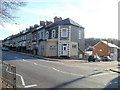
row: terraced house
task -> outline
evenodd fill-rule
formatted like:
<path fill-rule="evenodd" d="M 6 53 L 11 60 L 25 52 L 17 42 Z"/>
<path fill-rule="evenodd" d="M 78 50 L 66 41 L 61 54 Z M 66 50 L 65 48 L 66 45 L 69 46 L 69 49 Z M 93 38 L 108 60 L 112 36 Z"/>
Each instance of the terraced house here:
<path fill-rule="evenodd" d="M 24 39 L 22 43 L 26 47 L 26 51 L 31 50 L 32 53 L 37 55 L 49 57 L 78 57 L 82 58 L 84 54 L 85 43 L 84 36 L 84 27 L 83 27 L 69 18 L 67 18 L 63 20 L 62 19 L 61 17 L 55 17 L 54 20 L 54 22 L 48 21 L 40 21 L 40 25 L 34 25 L 34 27 L 27 29 L 26 30 L 23 34 L 16 36 L 19 37 L 24 35 Z M 6 39 L 3 41 L 4 45 L 7 40 Z"/>

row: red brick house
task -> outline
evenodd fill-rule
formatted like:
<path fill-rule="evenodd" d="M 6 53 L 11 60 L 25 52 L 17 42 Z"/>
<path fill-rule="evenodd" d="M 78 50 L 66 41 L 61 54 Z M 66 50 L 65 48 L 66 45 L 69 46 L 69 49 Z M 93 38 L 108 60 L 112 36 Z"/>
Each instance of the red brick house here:
<path fill-rule="evenodd" d="M 99 42 L 95 45 L 93 47 L 93 54 L 96 55 L 96 54 L 100 56 L 110 56 L 113 60 L 117 60 L 118 57 L 120 57 L 120 48 L 114 44 L 112 43 L 110 43 L 106 41 L 101 41 Z"/>

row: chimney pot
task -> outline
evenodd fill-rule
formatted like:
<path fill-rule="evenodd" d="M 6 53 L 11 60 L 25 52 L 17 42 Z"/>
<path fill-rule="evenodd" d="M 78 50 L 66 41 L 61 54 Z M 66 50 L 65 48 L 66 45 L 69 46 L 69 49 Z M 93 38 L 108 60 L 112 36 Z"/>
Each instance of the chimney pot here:
<path fill-rule="evenodd" d="M 60 16 L 59 19 L 56 15 L 54 18 L 54 22 L 62 21 L 62 18 Z"/>
<path fill-rule="evenodd" d="M 45 21 L 40 21 L 40 26 L 45 26 Z"/>

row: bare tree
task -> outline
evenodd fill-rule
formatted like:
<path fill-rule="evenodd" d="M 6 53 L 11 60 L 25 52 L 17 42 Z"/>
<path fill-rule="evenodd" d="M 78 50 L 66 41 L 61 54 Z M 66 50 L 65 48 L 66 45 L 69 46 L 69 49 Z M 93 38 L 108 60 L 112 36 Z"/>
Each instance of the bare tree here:
<path fill-rule="evenodd" d="M 26 5 L 26 3 L 20 0 L 0 0 L 0 22 L 1 26 L 3 23 L 12 21 L 16 18 L 14 14 L 15 11 L 19 9 L 18 8 Z"/>

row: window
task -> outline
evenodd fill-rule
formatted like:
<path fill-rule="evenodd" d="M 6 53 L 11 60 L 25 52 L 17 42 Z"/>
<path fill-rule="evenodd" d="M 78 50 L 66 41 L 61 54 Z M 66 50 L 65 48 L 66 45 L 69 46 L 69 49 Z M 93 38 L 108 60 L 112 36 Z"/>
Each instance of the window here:
<path fill-rule="evenodd" d="M 34 40 L 37 40 L 36 35 L 38 34 L 34 34 Z"/>
<path fill-rule="evenodd" d="M 72 50 L 77 50 L 77 46 L 76 45 L 72 45 Z"/>
<path fill-rule="evenodd" d="M 68 37 L 68 28 L 62 28 L 61 31 L 61 37 Z"/>
<path fill-rule="evenodd" d="M 55 31 L 56 30 L 52 30 L 52 38 L 55 38 L 56 35 L 54 34 L 56 34 Z"/>
<path fill-rule="evenodd" d="M 26 39 L 26 34 L 25 36 L 25 41 Z"/>
<path fill-rule="evenodd" d="M 114 48 L 111 48 L 111 53 L 114 53 Z"/>
<path fill-rule="evenodd" d="M 46 35 L 46 39 L 50 38 L 49 37 L 49 32 L 47 30 Z"/>
<path fill-rule="evenodd" d="M 51 46 L 49 47 L 50 51 L 56 51 L 56 46 Z"/>
<path fill-rule="evenodd" d="M 41 39 L 43 39 L 43 32 L 41 32 Z"/>
<path fill-rule="evenodd" d="M 44 46 L 41 46 L 41 51 L 44 51 Z"/>
<path fill-rule="evenodd" d="M 79 29 L 79 39 L 82 39 L 82 33 Z"/>

